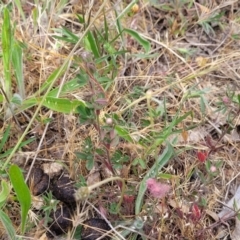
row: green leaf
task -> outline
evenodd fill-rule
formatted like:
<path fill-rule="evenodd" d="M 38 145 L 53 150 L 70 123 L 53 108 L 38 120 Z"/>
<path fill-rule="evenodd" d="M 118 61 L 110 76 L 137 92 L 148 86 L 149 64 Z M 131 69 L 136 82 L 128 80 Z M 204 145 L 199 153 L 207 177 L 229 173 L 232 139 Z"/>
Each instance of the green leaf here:
<path fill-rule="evenodd" d="M 85 106 L 85 103 L 82 101 L 78 100 L 74 100 L 64 99 L 60 98 L 46 97 L 43 103 L 44 106 L 54 111 L 56 111 L 62 113 L 76 113 L 76 108 L 81 105 L 81 106 Z"/>
<path fill-rule="evenodd" d="M 139 164 L 143 169 L 146 169 L 146 163 L 143 159 L 139 158 L 137 158 L 133 160 L 132 165 L 135 166 Z"/>
<path fill-rule="evenodd" d="M 31 204 L 31 196 L 30 191 L 24 180 L 24 179 L 23 175 L 20 169 L 17 165 L 12 165 L 9 170 L 9 176 L 15 192 L 16 192 L 17 198 L 20 204 L 21 208 L 21 233 L 24 234 L 25 230 L 25 228 L 28 212 L 30 208 Z"/>
<path fill-rule="evenodd" d="M 94 160 L 93 156 L 89 156 L 91 157 L 88 157 L 86 164 L 87 171 L 88 169 L 89 171 L 92 170 L 92 169 L 94 165 Z"/>
<path fill-rule="evenodd" d="M 82 123 L 83 124 L 89 122 L 87 121 L 92 121 L 95 117 L 94 111 L 93 109 L 83 105 L 79 105 L 77 108 L 77 112 L 79 113 L 79 117 L 80 123 Z"/>
<path fill-rule="evenodd" d="M 4 180 L 1 181 L 1 185 L 0 200 L 0 208 L 4 205 L 9 195 L 11 189 L 7 182 Z"/>
<path fill-rule="evenodd" d="M 130 35 L 141 45 L 142 45 L 145 50 L 145 52 L 149 52 L 151 47 L 150 42 L 143 38 L 138 34 L 139 33 L 131 29 L 124 29 L 124 31 Z"/>
<path fill-rule="evenodd" d="M 129 132 L 124 128 L 118 125 L 116 125 L 115 128 L 114 128 L 118 135 L 123 138 L 129 142 L 133 142 L 133 141 L 130 135 L 129 136 Z"/>
<path fill-rule="evenodd" d="M 87 160 L 88 153 L 81 152 L 77 152 L 75 153 L 78 158 L 82 160 Z"/>
<path fill-rule="evenodd" d="M 9 239 L 14 240 L 16 239 L 16 234 L 13 226 L 11 221 L 7 215 L 6 214 L 6 213 L 1 210 L 0 211 L 0 220 L 2 223 L 9 237 Z"/>
<path fill-rule="evenodd" d="M 85 106 L 85 104 L 83 101 L 77 100 L 70 100 L 66 98 L 60 98 L 50 97 L 46 97 L 42 105 L 54 111 L 56 111 L 62 113 L 66 113 L 66 114 L 71 113 L 75 113 L 78 111 L 76 110 L 78 106 Z M 42 97 L 39 98 L 32 98 L 27 100 L 23 102 L 23 105 L 26 107 L 35 106 L 33 105 L 39 104 L 40 101 L 41 103 Z"/>
<path fill-rule="evenodd" d="M 168 163 L 168 162 L 172 156 L 174 151 L 172 146 L 169 143 L 166 148 L 162 154 L 156 160 L 154 164 L 151 168 L 147 173 L 142 181 L 141 181 L 139 189 L 137 198 L 135 204 L 135 214 L 137 215 L 140 213 L 143 200 L 145 192 L 147 188 L 146 183 L 147 179 L 151 178 L 155 178 L 158 176 L 159 172 L 166 163 Z"/>
<path fill-rule="evenodd" d="M 17 105 L 21 105 L 22 104 L 22 100 L 23 100 L 21 96 L 19 94 L 15 93 L 14 92 L 13 98 L 12 96 L 11 102 Z"/>
<path fill-rule="evenodd" d="M 82 152 L 77 152 L 75 153 L 78 158 L 84 161 L 86 161 L 86 167 L 89 171 L 90 170 L 93 168 L 94 164 L 94 158 L 92 154 L 87 152 L 86 153 Z"/>
<path fill-rule="evenodd" d="M 142 168 L 142 169 L 146 169 L 147 168 L 146 163 L 143 159 L 139 159 L 139 163 Z"/>

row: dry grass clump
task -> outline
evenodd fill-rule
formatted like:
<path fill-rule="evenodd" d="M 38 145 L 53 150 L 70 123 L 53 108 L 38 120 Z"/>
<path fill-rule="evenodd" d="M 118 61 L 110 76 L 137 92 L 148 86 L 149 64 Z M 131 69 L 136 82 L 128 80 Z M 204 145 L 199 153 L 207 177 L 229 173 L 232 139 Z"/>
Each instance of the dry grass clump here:
<path fill-rule="evenodd" d="M 25 87 L 26 100 L 38 99 L 36 103 L 25 107 L 14 107 L 15 122 L 12 117 L 6 119 L 6 102 L 2 101 L 1 128 L 1 135 L 5 132 L 7 125 L 11 124 L 11 135 L 3 149 L 3 153 L 17 144 L 22 135 L 24 140 L 35 137 L 34 141 L 21 148 L 11 160 L 25 170 L 27 178 L 34 166 L 52 162 L 60 162 L 64 167 L 64 173 L 69 174 L 79 187 L 86 183 L 94 184 L 110 177 L 118 176 L 125 180 L 125 193 L 122 185 L 118 181 L 102 185 L 90 194 L 88 200 L 79 204 L 79 209 L 74 214 L 73 229 L 69 231 L 68 239 L 73 239 L 77 225 L 92 217 L 105 218 L 111 225 L 113 239 L 228 239 L 235 227 L 235 217 L 230 218 L 223 224 L 216 215 L 222 210 L 223 204 L 234 195 L 234 190 L 239 184 L 239 166 L 238 162 L 239 148 L 239 64 L 240 60 L 239 43 L 239 1 L 136 1 L 135 5 L 130 1 L 92 1 L 53 1 L 25 2 L 20 8 L 13 2 L 11 8 L 11 20 L 17 25 L 13 37 L 23 44 L 23 72 Z M 148 173 L 160 183 L 171 186 L 169 193 L 160 198 L 154 197 L 149 189 L 145 192 L 140 212 L 136 212 L 136 204 L 141 184 Z M 70 112 L 44 104 L 44 99 L 56 88 L 55 99 L 80 100 L 87 106 L 89 118 L 83 122 L 83 113 L 70 107 Z M 151 172 L 158 158 L 168 147 L 170 143 L 174 150 L 172 157 L 155 173 Z M 32 211 L 39 214 L 38 222 L 41 228 L 34 233 L 38 226 L 31 221 L 31 228 L 26 235 L 34 237 L 45 228 L 43 211 L 36 211 L 33 206 Z M 57 68 L 64 70 L 50 81 L 49 77 Z M 115 209 L 122 193 L 123 195 L 122 209 Z M 17 83 L 12 83 L 12 94 L 19 91 Z M 74 79 L 78 79 L 75 88 L 66 84 Z M 137 36 L 122 29 L 130 29 L 138 32 Z M 152 47 L 149 51 L 144 51 L 147 43 Z M 76 152 L 86 156 L 79 158 Z M 17 79 L 12 71 L 13 82 Z M 25 17 L 21 16 L 21 7 Z M 0 69 L 5 69 L 1 62 Z M 20 131 L 17 122 L 21 127 Z"/>

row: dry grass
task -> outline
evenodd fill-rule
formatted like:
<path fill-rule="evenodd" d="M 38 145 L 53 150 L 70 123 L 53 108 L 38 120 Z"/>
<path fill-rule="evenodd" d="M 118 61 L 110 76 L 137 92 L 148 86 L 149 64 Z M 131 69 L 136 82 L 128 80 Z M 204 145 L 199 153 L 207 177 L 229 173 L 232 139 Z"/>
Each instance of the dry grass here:
<path fill-rule="evenodd" d="M 128 53 L 119 55 L 117 60 L 118 66 L 117 73 L 105 93 L 108 102 L 100 111 L 100 127 L 104 128 L 106 118 L 116 116 L 126 124 L 126 129 L 134 141 L 130 142 L 122 139 L 109 150 L 110 159 L 117 150 L 128 157 L 128 161 L 124 163 L 121 169 L 116 169 L 115 173 L 126 180 L 127 190 L 136 197 L 140 181 L 153 165 L 156 158 L 165 148 L 167 140 L 172 143 L 177 154 L 169 162 L 158 174 L 169 174 L 167 180 L 159 179 L 172 185 L 172 190 L 169 196 L 159 201 L 146 192 L 142 209 L 139 216 L 134 215 L 134 202 L 129 207 L 125 204 L 121 214 L 114 215 L 109 209 L 113 201 L 118 200 L 119 190 L 114 184 L 101 187 L 94 192 L 87 203 L 83 205 L 73 220 L 75 226 L 89 217 L 103 215 L 106 210 L 106 217 L 113 227 L 113 239 L 132 239 L 135 230 L 131 228 L 132 236 L 125 237 L 118 236 L 124 222 L 131 221 L 139 217 L 145 218 L 142 234 L 148 239 L 230 239 L 235 225 L 233 218 L 224 224 L 214 218 L 234 192 L 234 188 L 239 185 L 239 134 L 237 130 L 239 126 L 239 104 L 235 103 L 228 97 L 229 103 L 222 99 L 233 92 L 236 96 L 240 94 L 239 81 L 239 65 L 240 61 L 239 40 L 239 1 L 184 1 L 152 1 L 159 2 L 158 6 L 153 6 L 147 1 L 139 1 L 137 13 L 130 13 L 119 19 L 123 28 L 135 29 L 140 35 L 151 43 L 151 58 L 142 58 L 136 54 L 144 52 L 138 42 L 128 35 L 124 35 L 124 39 L 118 38 L 114 45 L 115 49 L 128 49 Z M 115 9 L 120 15 L 127 8 L 125 1 L 76 1 L 61 5 L 61 1 L 55 1 L 41 1 L 37 4 L 27 2 L 21 6 L 27 19 L 22 19 L 18 10 L 14 3 L 11 13 L 11 20 L 16 23 L 15 38 L 24 43 L 24 77 L 27 98 L 38 97 L 38 91 L 52 72 L 66 63 L 68 64 L 63 76 L 58 78 L 52 87 L 60 87 L 58 97 L 61 93 L 61 87 L 75 76 L 81 69 L 90 74 L 94 72 L 104 73 L 109 66 L 105 63 L 96 63 L 93 56 L 80 41 L 89 30 L 97 29 L 104 32 L 104 13 L 108 23 L 110 39 L 117 33 Z M 1 134 L 5 131 L 7 124 L 11 123 L 11 136 L 4 150 L 15 145 L 26 127 L 30 127 L 26 137 L 36 136 L 36 140 L 15 154 L 12 161 L 28 171 L 28 177 L 33 166 L 48 162 L 57 161 L 63 163 L 65 169 L 76 182 L 80 182 L 80 175 L 91 181 L 94 172 L 100 172 L 93 181 L 98 181 L 111 175 L 103 163 L 105 156 L 97 156 L 94 171 L 89 172 L 85 166 L 86 162 L 77 160 L 75 152 L 83 151 L 85 139 L 89 136 L 95 148 L 103 148 L 102 139 L 97 128 L 91 124 L 79 124 L 78 114 L 65 114 L 52 111 L 45 107 L 35 106 L 24 111 L 19 111 L 15 115 L 22 128 L 20 132 L 12 119 L 8 119 L 1 127 Z M 65 95 L 68 99 L 79 99 L 89 102 L 93 92 L 104 88 L 99 83 L 92 82 Z M 64 26 L 79 37 L 79 42 L 75 45 L 54 38 L 54 29 Z M 197 151 L 210 152 L 208 160 L 212 165 L 223 163 L 217 168 L 218 173 L 212 177 L 205 165 L 198 160 Z M 174 119 L 177 113 L 181 116 L 192 110 L 192 115 L 187 117 L 173 128 L 174 133 L 168 136 L 161 143 L 162 134 Z M 85 10 L 86 19 L 90 16 L 90 24 L 85 30 L 76 17 L 76 13 L 82 15 Z M 138 158 L 145 160 L 146 170 L 139 166 L 133 166 L 133 160 Z M 28 235 L 35 239 L 41 231 L 33 224 L 33 232 L 29 231 Z M 35 23 L 33 18 L 34 11 L 39 12 Z M 220 13 L 224 14 L 218 19 L 210 19 Z M 206 26 L 211 26 L 212 30 L 206 33 Z M 161 114 L 150 112 L 158 108 Z M 4 121 L 4 107 L 0 121 Z M 46 119 L 51 119 L 50 123 L 43 123 Z M 225 107 L 225 111 L 219 111 L 220 107 Z M 217 235 L 225 231 L 221 238 Z M 28 123 L 34 118 L 31 127 Z M 68 239 L 74 236 L 69 232 Z M 226 131 L 230 125 L 232 131 Z M 111 79 L 111 71 L 107 74 Z"/>

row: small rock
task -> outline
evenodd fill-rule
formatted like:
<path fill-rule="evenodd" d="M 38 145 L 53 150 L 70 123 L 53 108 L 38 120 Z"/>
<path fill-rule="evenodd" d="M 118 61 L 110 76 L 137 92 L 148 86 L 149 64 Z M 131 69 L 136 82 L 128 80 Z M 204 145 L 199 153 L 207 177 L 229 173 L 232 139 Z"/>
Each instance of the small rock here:
<path fill-rule="evenodd" d="M 59 163 L 54 162 L 52 163 L 44 163 L 43 165 L 43 169 L 44 173 L 48 174 L 50 178 L 52 178 L 60 175 L 63 169 L 63 165 Z"/>

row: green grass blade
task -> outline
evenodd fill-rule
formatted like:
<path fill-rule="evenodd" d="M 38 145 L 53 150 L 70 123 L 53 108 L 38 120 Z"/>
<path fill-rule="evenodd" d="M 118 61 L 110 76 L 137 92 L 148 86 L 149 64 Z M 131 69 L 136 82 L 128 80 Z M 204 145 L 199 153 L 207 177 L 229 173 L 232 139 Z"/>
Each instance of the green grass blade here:
<path fill-rule="evenodd" d="M 10 124 L 5 131 L 1 140 L 0 145 L 0 150 L 1 152 L 3 147 L 7 141 L 9 137 L 10 129 Z"/>
<path fill-rule="evenodd" d="M 130 2 L 122 12 L 118 15 L 117 19 L 119 19 L 123 17 L 129 12 L 131 11 L 133 5 L 139 1 L 140 0 L 134 0 Z"/>
<path fill-rule="evenodd" d="M 39 90 L 36 95 L 38 96 L 50 86 L 52 85 L 50 84 L 54 83 L 52 82 L 56 80 L 56 77 L 60 78 L 65 71 L 66 69 L 66 65 L 65 67 L 57 69 L 52 73 L 42 85 L 40 89 Z"/>
<path fill-rule="evenodd" d="M 129 132 L 124 128 L 118 125 L 116 125 L 114 129 L 118 135 L 129 142 L 133 142 L 133 141 L 130 135 L 129 136 Z"/>
<path fill-rule="evenodd" d="M 89 31 L 87 37 L 88 41 L 90 45 L 91 50 L 95 57 L 95 58 L 99 58 L 100 56 L 99 50 L 96 42 L 96 39 L 92 33 L 92 32 Z"/>
<path fill-rule="evenodd" d="M 83 86 L 87 83 L 87 80 L 84 81 L 84 78 L 81 82 L 79 79 L 80 78 L 76 78 L 69 81 L 70 82 L 65 83 L 61 89 L 61 91 L 60 96 L 64 96 L 69 93 L 73 92 L 74 90 L 78 89 Z M 58 87 L 54 89 L 49 92 L 48 97 L 57 97 L 58 91 L 59 91 L 59 87 Z"/>
<path fill-rule="evenodd" d="M 38 23 L 39 13 L 37 8 L 34 8 L 32 11 L 33 24 L 34 28 L 34 32 L 36 32 L 38 28 Z"/>
<path fill-rule="evenodd" d="M 104 36 L 105 34 L 104 38 L 107 43 L 109 39 L 109 33 L 108 22 L 107 21 L 105 11 L 104 14 Z"/>
<path fill-rule="evenodd" d="M 3 17 L 2 36 L 2 50 L 3 58 L 4 78 L 4 90 L 9 100 L 10 98 L 11 100 L 11 67 L 10 63 L 11 57 L 11 49 L 12 35 L 10 19 L 9 12 L 7 8 L 5 8 L 4 11 Z"/>
<path fill-rule="evenodd" d="M 78 42 L 79 38 L 79 37 L 66 28 L 64 27 L 60 28 L 62 29 L 55 29 L 55 31 L 59 34 L 61 34 L 61 36 L 59 36 L 55 35 L 54 38 L 57 39 L 67 42 L 75 44 Z"/>
<path fill-rule="evenodd" d="M 159 172 L 165 164 L 169 161 L 172 156 L 174 152 L 174 150 L 173 148 L 169 143 L 166 148 L 162 154 L 156 159 L 156 161 L 149 171 L 147 173 L 144 178 L 140 184 L 139 190 L 135 205 L 135 214 L 137 215 L 140 213 L 143 200 L 145 192 L 147 188 L 146 184 L 146 180 L 150 178 L 156 178 Z"/>
<path fill-rule="evenodd" d="M 25 230 L 26 223 L 28 212 L 31 206 L 31 196 L 30 191 L 26 183 L 25 183 L 23 175 L 20 169 L 17 165 L 12 165 L 9 170 L 9 176 L 12 184 L 17 196 L 17 198 L 20 204 L 21 208 L 21 233 L 24 234 Z"/>
<path fill-rule="evenodd" d="M 114 13 L 115 11 L 116 21 L 116 26 L 118 33 L 121 37 L 122 42 L 124 43 L 124 38 L 122 32 L 123 34 L 123 28 L 121 24 L 121 21 L 119 20 L 117 11 L 115 9 Z"/>
<path fill-rule="evenodd" d="M 60 15 L 64 9 L 64 8 L 66 5 L 66 3 L 67 5 L 69 1 L 67 0 L 61 0 L 59 1 L 58 2 L 58 3 L 56 7 L 56 13 Z"/>
<path fill-rule="evenodd" d="M 2 94 L 0 94 L 0 103 L 2 103 L 4 98 Z"/>
<path fill-rule="evenodd" d="M 141 45 L 142 45 L 145 51 L 145 52 L 149 52 L 151 48 L 150 42 L 143 38 L 138 34 L 139 33 L 131 29 L 124 29 L 124 32 L 128 33 L 130 35 Z"/>
<path fill-rule="evenodd" d="M 148 151 L 149 153 L 158 146 L 162 144 L 171 134 L 177 133 L 181 133 L 183 131 L 181 130 L 174 130 L 173 132 L 174 127 L 178 125 L 180 123 L 190 115 L 192 115 L 192 111 L 190 111 L 186 113 L 182 116 L 178 116 L 181 109 L 181 106 L 176 114 L 174 118 L 170 124 L 170 125 L 165 127 L 163 131 L 159 133 L 159 134 L 152 144 L 151 145 Z"/>
<path fill-rule="evenodd" d="M 8 184 L 5 180 L 3 180 L 1 181 L 1 185 L 0 200 L 0 208 L 4 205 L 9 195 L 10 191 L 11 190 L 9 185 Z"/>
<path fill-rule="evenodd" d="M 31 138 L 27 140 L 20 143 L 17 149 L 18 149 L 25 146 L 30 143 L 36 140 L 35 138 Z M 0 159 L 4 158 L 10 155 L 14 148 L 11 148 L 5 151 L 3 152 L 5 153 L 0 154 Z"/>
<path fill-rule="evenodd" d="M 193 111 L 190 111 L 186 113 L 182 116 L 178 117 L 179 113 L 180 112 L 177 112 L 173 120 L 169 126 L 167 128 L 167 135 L 169 135 L 174 131 L 172 131 L 175 126 L 176 126 L 189 116 L 194 114 L 191 112 Z"/>
<path fill-rule="evenodd" d="M 25 99 L 25 87 L 23 75 L 23 61 L 22 56 L 23 52 L 21 47 L 18 42 L 15 41 L 13 45 L 12 59 L 13 67 L 15 72 L 16 80 L 17 78 L 17 83 L 19 91 L 19 93 L 22 99 Z"/>
<path fill-rule="evenodd" d="M 73 33 L 68 29 L 66 27 L 62 27 L 63 35 L 67 37 L 72 43 L 76 44 L 78 42 L 79 38 L 78 36 Z"/>
<path fill-rule="evenodd" d="M 14 240 L 16 239 L 16 234 L 13 226 L 11 221 L 7 215 L 6 214 L 6 213 L 1 210 L 0 211 L 0 220 L 2 223 L 9 237 L 9 239 Z"/>
<path fill-rule="evenodd" d="M 18 10 L 20 13 L 23 19 L 24 20 L 25 20 L 25 16 L 22 8 L 22 4 L 20 0 L 14 0 L 15 3 L 18 9 Z"/>

